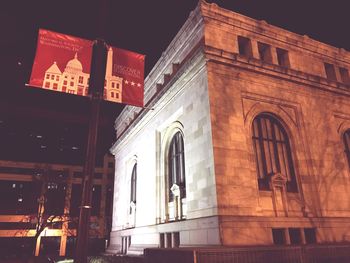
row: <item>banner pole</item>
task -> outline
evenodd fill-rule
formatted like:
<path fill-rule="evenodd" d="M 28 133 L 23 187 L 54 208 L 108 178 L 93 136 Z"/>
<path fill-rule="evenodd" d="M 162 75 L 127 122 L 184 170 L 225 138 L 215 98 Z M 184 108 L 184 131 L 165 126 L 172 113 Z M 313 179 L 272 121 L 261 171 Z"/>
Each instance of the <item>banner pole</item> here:
<path fill-rule="evenodd" d="M 101 100 L 103 96 L 107 54 L 107 50 L 105 42 L 102 40 L 96 40 L 94 44 L 93 51 L 89 86 L 91 97 L 90 119 L 85 163 L 83 172 L 82 185 L 83 189 L 79 217 L 79 222 L 77 232 L 77 242 L 76 247 L 75 262 L 80 263 L 87 263 L 87 256 L 89 233 L 91 209 L 92 190 L 95 166 L 96 148 Z"/>

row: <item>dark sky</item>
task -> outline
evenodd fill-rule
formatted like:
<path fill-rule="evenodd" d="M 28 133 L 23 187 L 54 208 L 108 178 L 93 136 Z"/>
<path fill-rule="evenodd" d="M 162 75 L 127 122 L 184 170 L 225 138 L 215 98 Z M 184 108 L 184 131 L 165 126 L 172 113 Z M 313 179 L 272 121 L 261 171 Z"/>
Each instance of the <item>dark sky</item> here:
<path fill-rule="evenodd" d="M 197 4 L 197 0 L 84 0 L 40 0 L 30 1 L 8 0 L 2 2 L 0 14 L 0 31 L 2 35 L 0 39 L 2 57 L 5 56 L 7 62 L 16 64 L 21 62 L 26 74 L 25 79 L 28 79 L 36 45 L 36 38 L 39 27 L 84 38 L 91 39 L 102 36 L 109 44 L 141 53 L 146 54 L 146 73 L 148 73 L 186 19 Z M 350 49 L 350 40 L 348 28 L 350 20 L 349 10 L 345 0 L 324 1 L 306 0 L 302 1 L 272 0 L 214 0 L 209 2 L 214 2 L 221 6 L 257 19 L 262 19 L 271 24 L 285 28 L 300 34 L 306 34 L 311 37 L 346 49 Z"/>
<path fill-rule="evenodd" d="M 1 56 L 0 67 L 6 70 L 5 78 L 11 86 L 15 82 L 17 87 L 6 88 L 2 87 L 1 91 L 7 93 L 11 90 L 24 88 L 20 85 L 28 81 L 35 51 L 38 28 L 43 28 L 84 38 L 91 39 L 102 37 L 111 45 L 141 53 L 146 55 L 146 75 L 150 70 L 197 4 L 197 0 L 79 0 L 40 0 L 30 1 L 8 0 L 2 2 L 0 10 Z M 350 20 L 349 10 L 345 0 L 324 1 L 306 0 L 302 1 L 272 0 L 214 0 L 209 2 L 214 2 L 221 6 L 257 19 L 262 19 L 272 24 L 300 34 L 306 34 L 315 39 L 350 50 L 350 37 L 348 28 Z"/>
<path fill-rule="evenodd" d="M 104 38 L 108 44 L 147 55 L 146 60 L 145 77 L 151 69 L 197 4 L 198 0 L 55 0 L 5 0 L 1 2 L 0 11 L 0 130 L 4 132 L 4 120 L 11 120 L 15 125 L 12 133 L 16 133 L 31 125 L 38 127 L 56 127 L 55 130 L 60 130 L 60 122 L 64 122 L 65 116 L 70 116 L 72 120 L 64 128 L 67 138 L 67 130 L 77 125 L 81 127 L 70 133 L 71 141 L 80 134 L 82 140 L 81 130 L 86 126 L 89 108 L 89 102 L 86 98 L 25 87 L 24 83 L 28 82 L 35 52 L 38 29 L 42 28 L 91 40 L 100 37 Z M 214 0 L 218 5 L 256 19 L 262 19 L 269 23 L 302 35 L 306 34 L 312 38 L 332 45 L 350 50 L 350 42 L 349 25 L 350 15 L 345 0 L 322 1 L 308 0 L 300 1 L 274 0 Z M 106 141 L 102 148 L 106 151 L 113 141 L 113 120 L 122 108 L 121 105 L 104 102 L 102 108 L 102 117 L 106 119 L 102 134 L 106 133 Z M 16 156 L 22 146 L 14 138 L 11 146 L 13 151 L 12 156 Z M 56 126 L 49 123 L 56 122 Z"/>

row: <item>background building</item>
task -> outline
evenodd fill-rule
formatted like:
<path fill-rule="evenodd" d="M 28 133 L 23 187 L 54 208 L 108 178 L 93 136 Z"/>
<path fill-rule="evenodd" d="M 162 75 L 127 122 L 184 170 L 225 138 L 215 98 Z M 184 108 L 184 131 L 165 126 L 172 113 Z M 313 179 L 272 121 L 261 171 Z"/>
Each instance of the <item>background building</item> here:
<path fill-rule="evenodd" d="M 349 80 L 350 56 L 348 52 L 290 32 L 261 21 L 255 20 L 201 1 L 176 36 L 145 80 L 145 109 L 127 106 L 116 120 L 117 141 L 112 149 L 116 162 L 113 222 L 109 252 L 140 253 L 147 247 L 173 248 L 180 247 L 328 243 L 349 241 L 350 218 L 349 173 L 350 93 Z"/>
<path fill-rule="evenodd" d="M 83 167 L 86 150 L 88 116 L 78 112 L 85 106 L 76 102 L 77 112 L 75 114 L 67 103 L 63 111 L 43 110 L 16 105 L 7 105 L 3 101 L 0 108 L 4 107 L 12 110 L 0 112 L 0 259 L 16 256 L 28 257 L 35 249 L 37 255 L 74 255 L 75 241 L 81 195 L 81 184 L 83 173 Z M 112 120 L 103 115 L 100 121 L 96 158 L 96 165 L 92 198 L 92 216 L 90 224 L 90 254 L 102 252 L 109 237 L 111 225 L 114 166 L 114 161 L 111 155 L 107 153 L 114 136 L 111 126 Z M 34 238 L 37 232 L 38 220 L 43 214 L 44 229 L 40 234 L 37 244 Z M 73 101 L 80 98 L 73 96 Z"/>
<path fill-rule="evenodd" d="M 0 216 L 0 232 L 1 256 L 17 255 L 26 256 L 33 254 L 33 246 L 35 243 L 35 255 L 74 255 L 75 247 L 76 231 L 78 223 L 79 207 L 81 203 L 83 166 L 73 165 L 4 161 L 0 161 L 0 197 L 1 201 Z M 92 206 L 90 226 L 90 253 L 96 253 L 103 252 L 108 239 L 111 222 L 111 212 L 113 191 L 112 186 L 114 161 L 106 155 L 103 166 L 95 168 L 95 176 L 92 197 Z M 37 224 L 42 224 L 44 229 L 36 241 Z"/>

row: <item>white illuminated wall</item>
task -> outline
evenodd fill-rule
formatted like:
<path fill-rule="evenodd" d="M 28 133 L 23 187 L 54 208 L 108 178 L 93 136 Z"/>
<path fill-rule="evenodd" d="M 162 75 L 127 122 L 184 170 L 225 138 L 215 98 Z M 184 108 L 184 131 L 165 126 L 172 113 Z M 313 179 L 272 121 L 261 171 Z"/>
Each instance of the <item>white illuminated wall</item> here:
<path fill-rule="evenodd" d="M 145 109 L 141 112 L 141 117 L 134 118 L 140 110 L 133 107 L 126 107 L 116 121 L 116 128 L 119 138 L 111 150 L 116 159 L 116 166 L 114 196 L 113 221 L 110 244 L 108 251 L 114 253 L 142 253 L 145 247 L 165 247 L 213 245 L 220 245 L 218 220 L 217 215 L 217 206 L 210 113 L 206 60 L 202 49 L 194 50 L 202 40 L 204 25 L 198 8 L 190 17 L 169 46 L 151 72 L 145 80 L 145 102 L 151 100 L 155 102 L 152 106 L 153 110 Z M 184 220 L 175 220 L 171 218 L 171 206 L 166 202 L 167 190 L 166 184 L 167 168 L 167 148 L 175 131 L 181 131 L 184 138 L 186 183 L 186 201 L 184 205 Z M 130 182 L 133 165 L 137 162 L 137 197 L 135 223 L 129 215 L 130 203 Z"/>
<path fill-rule="evenodd" d="M 191 65 L 193 71 L 185 73 L 162 97 L 154 107 L 154 110 L 149 111 L 128 133 L 117 142 L 113 149 L 116 159 L 115 189 L 114 198 L 112 237 L 115 236 L 115 242 L 120 246 L 121 236 L 131 236 L 131 247 L 159 246 L 159 233 L 172 232 L 180 232 L 180 245 L 191 244 L 215 244 L 219 242 L 216 219 L 210 223 L 212 227 L 200 228 L 195 220 L 216 215 L 216 198 L 215 181 L 213 167 L 213 155 L 211 138 L 210 117 L 207 84 L 207 74 L 202 56 L 198 55 Z M 184 135 L 186 186 L 187 195 L 186 202 L 186 220 L 176 222 L 166 219 L 167 210 L 165 198 L 166 192 L 164 181 L 166 170 L 166 145 L 171 139 L 173 127 L 180 128 Z M 130 182 L 132 169 L 137 161 L 137 190 L 136 221 L 134 226 L 129 215 L 130 193 Z"/>

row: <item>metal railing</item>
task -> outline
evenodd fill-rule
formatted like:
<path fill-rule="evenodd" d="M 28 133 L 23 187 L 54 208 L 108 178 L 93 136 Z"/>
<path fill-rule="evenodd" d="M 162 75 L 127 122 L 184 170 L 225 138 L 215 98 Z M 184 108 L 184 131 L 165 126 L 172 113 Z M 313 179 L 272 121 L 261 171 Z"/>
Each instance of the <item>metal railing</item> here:
<path fill-rule="evenodd" d="M 198 248 L 158 249 L 154 248 L 150 249 L 146 249 L 144 254 L 146 263 L 181 263 L 265 263 L 350 263 L 350 244 L 316 244 L 312 245 L 280 246 L 267 246 L 245 247 L 217 248 Z"/>
<path fill-rule="evenodd" d="M 350 263 L 350 244 L 338 245 L 330 245 L 316 245 L 294 246 L 263 247 L 232 248 L 209 250 L 202 250 L 194 251 L 194 262 L 199 263 Z"/>
<path fill-rule="evenodd" d="M 194 262 L 199 263 L 266 263 L 295 263 L 302 262 L 302 256 L 301 247 L 248 247 L 246 248 L 217 249 L 215 250 L 203 250 L 195 251 L 194 258 Z"/>

